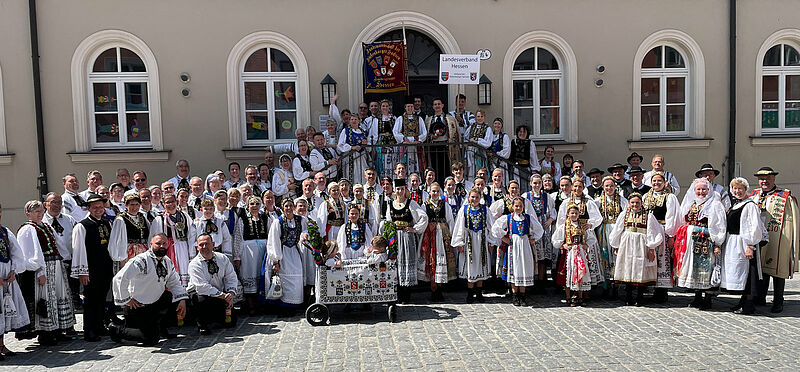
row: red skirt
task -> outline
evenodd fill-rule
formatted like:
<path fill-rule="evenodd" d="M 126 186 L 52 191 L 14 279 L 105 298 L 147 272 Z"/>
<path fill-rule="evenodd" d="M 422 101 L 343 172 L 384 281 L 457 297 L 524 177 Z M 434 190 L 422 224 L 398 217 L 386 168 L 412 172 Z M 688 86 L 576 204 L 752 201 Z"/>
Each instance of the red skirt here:
<path fill-rule="evenodd" d="M 566 286 L 566 263 L 568 254 L 566 250 L 561 250 L 558 260 L 557 267 L 556 284 L 560 286 Z"/>

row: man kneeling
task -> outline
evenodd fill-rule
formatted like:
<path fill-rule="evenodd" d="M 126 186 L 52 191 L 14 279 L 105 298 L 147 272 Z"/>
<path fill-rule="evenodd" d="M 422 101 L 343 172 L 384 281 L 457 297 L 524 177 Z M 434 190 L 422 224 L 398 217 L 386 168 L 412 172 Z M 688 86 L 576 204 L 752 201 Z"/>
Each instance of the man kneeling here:
<path fill-rule="evenodd" d="M 112 325 L 110 331 L 112 340 L 120 342 L 124 339 L 139 341 L 146 346 L 156 345 L 161 338 L 172 338 L 176 336 L 167 332 L 167 317 L 174 316 L 172 303 L 178 302 L 177 311 L 180 320 L 186 313 L 185 301 L 188 297 L 171 260 L 166 257 L 168 248 L 166 234 L 158 233 L 150 240 L 150 249 L 131 258 L 121 270 L 113 278 L 113 292 L 116 305 L 124 306 L 125 322 L 122 326 Z"/>
<path fill-rule="evenodd" d="M 225 254 L 213 251 L 214 245 L 212 237 L 207 234 L 202 234 L 197 238 L 196 247 L 199 254 L 189 263 L 188 270 L 190 278 L 187 289 L 197 316 L 197 322 L 200 334 L 205 335 L 210 334 L 210 324 L 215 323 L 220 323 L 225 327 L 234 327 L 237 319 L 232 314 L 234 299 L 238 285 L 238 280 L 232 264 Z"/>

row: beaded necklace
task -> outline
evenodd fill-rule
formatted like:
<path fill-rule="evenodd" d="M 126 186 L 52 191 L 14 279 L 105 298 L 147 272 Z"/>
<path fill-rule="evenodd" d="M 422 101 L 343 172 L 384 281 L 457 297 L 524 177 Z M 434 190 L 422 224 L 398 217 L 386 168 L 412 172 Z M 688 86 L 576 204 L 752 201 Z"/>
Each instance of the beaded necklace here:
<path fill-rule="evenodd" d="M 565 222 L 565 242 L 571 245 L 585 244 L 585 232 L 580 225 L 576 226 L 568 219 Z"/>
<path fill-rule="evenodd" d="M 136 221 L 128 212 L 122 213 L 122 218 L 126 221 L 133 225 L 134 227 L 138 229 L 139 233 L 140 233 L 139 240 L 142 240 L 147 238 L 145 233 L 146 225 L 144 221 L 145 218 L 141 215 L 137 213 L 137 217 Z M 130 236 L 129 239 L 133 239 Z"/>
<path fill-rule="evenodd" d="M 600 211 L 603 217 L 605 223 L 613 223 L 618 216 L 621 212 L 621 205 L 619 193 L 615 193 L 615 194 L 610 201 L 608 196 L 604 194 L 601 200 L 601 206 Z"/>
<path fill-rule="evenodd" d="M 658 195 L 655 195 L 655 191 L 651 188 L 643 197 L 643 207 L 647 210 L 651 210 L 657 207 L 663 207 L 667 196 L 667 193 L 663 191 Z"/>

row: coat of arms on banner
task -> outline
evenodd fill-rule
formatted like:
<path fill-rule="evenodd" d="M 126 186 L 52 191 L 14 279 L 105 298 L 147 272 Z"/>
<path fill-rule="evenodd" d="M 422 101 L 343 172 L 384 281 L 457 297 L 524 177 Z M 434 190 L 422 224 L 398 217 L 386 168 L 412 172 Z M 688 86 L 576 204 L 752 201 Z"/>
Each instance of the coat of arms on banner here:
<path fill-rule="evenodd" d="M 449 72 L 442 72 L 441 75 L 442 81 L 447 81 L 449 78 Z"/>

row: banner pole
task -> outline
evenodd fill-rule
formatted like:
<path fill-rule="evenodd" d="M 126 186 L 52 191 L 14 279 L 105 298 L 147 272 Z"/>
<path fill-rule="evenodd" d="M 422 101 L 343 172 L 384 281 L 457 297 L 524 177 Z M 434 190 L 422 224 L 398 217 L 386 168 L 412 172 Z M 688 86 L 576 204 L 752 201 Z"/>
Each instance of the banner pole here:
<path fill-rule="evenodd" d="M 404 56 L 404 77 L 405 81 L 406 95 L 409 95 L 410 91 L 408 75 L 408 54 L 407 47 L 406 32 L 404 23 L 401 19 L 401 24 L 403 36 Z"/>

